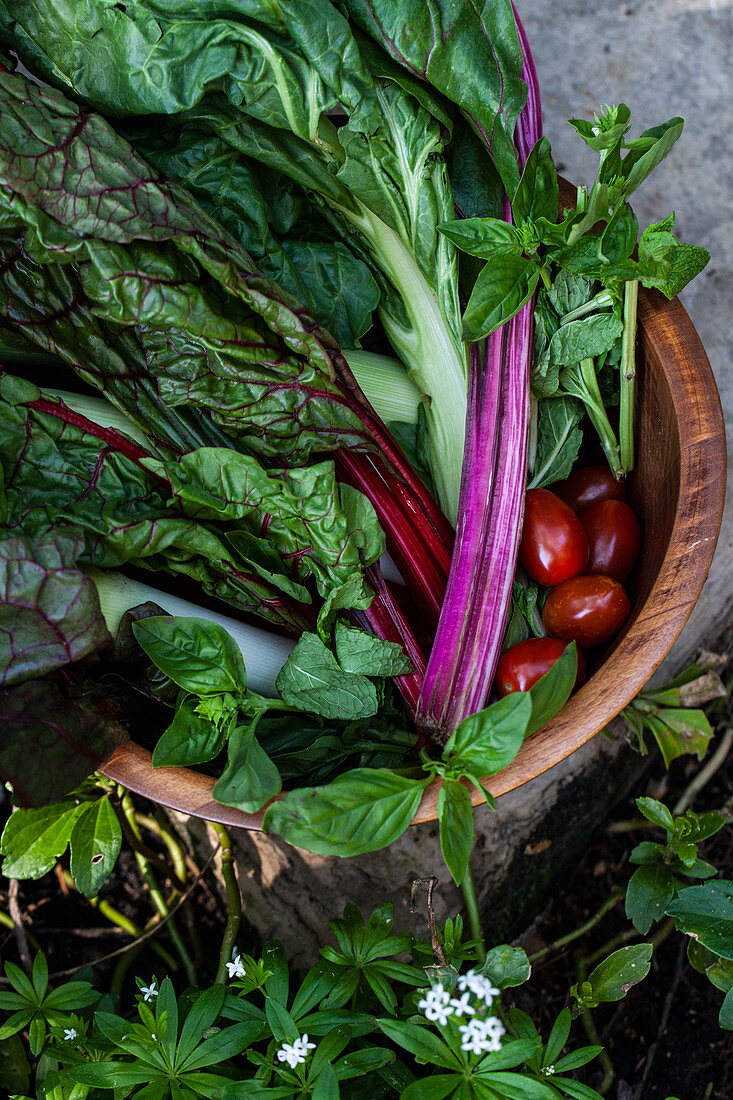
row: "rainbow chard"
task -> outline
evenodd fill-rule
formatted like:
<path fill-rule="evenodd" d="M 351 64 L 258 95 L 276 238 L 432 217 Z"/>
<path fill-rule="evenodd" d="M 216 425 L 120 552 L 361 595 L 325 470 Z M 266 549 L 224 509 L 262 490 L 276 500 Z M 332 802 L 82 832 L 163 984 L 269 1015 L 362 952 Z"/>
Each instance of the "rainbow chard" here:
<path fill-rule="evenodd" d="M 486 265 L 487 278 L 496 283 L 487 294 L 479 276 L 463 320 L 467 336 L 475 338 L 471 344 L 466 439 L 455 545 L 447 592 L 418 703 L 418 725 L 430 738 L 443 744 L 466 717 L 480 711 L 487 705 L 507 621 L 522 524 L 529 427 L 529 387 L 533 333 L 534 292 L 539 275 L 524 265 L 521 255 L 516 263 Z M 537 74 L 523 27 L 516 17 L 524 58 L 523 75 L 528 87 L 527 101 L 516 124 L 515 143 L 522 175 L 510 207 L 505 200 L 504 221 L 511 222 L 513 209 L 532 209 L 540 170 L 541 108 Z M 545 191 L 547 214 L 554 220 L 553 197 Z"/>

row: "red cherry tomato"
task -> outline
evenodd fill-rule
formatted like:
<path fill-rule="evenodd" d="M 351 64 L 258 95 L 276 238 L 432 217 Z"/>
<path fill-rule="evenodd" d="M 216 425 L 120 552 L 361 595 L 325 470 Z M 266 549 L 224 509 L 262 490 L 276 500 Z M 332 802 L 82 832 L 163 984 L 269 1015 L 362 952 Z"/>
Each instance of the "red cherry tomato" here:
<path fill-rule="evenodd" d="M 615 479 L 608 466 L 590 466 L 574 469 L 567 479 L 555 483 L 549 488 L 577 513 L 591 503 L 601 500 L 612 500 L 626 501 L 626 485 L 624 481 Z"/>
<path fill-rule="evenodd" d="M 558 639 L 546 637 L 540 638 L 533 637 L 512 646 L 503 653 L 498 663 L 495 684 L 497 692 L 501 697 L 515 691 L 527 691 L 545 674 L 560 657 L 567 647 L 567 643 Z M 578 687 L 585 677 L 585 660 L 578 650 L 578 669 L 574 688 Z"/>
<path fill-rule="evenodd" d="M 588 537 L 590 552 L 586 573 L 609 576 L 619 581 L 624 581 L 631 571 L 637 559 L 641 543 L 641 530 L 635 514 L 626 503 L 616 500 L 604 500 L 594 502 L 582 510 L 579 515 Z"/>
<path fill-rule="evenodd" d="M 628 617 L 631 607 L 629 599 L 620 583 L 612 578 L 598 575 L 585 575 L 572 578 L 555 587 L 546 600 L 543 611 L 543 619 L 545 627 L 551 636 L 567 641 L 575 640 L 579 647 L 588 648 L 606 641 L 618 631 Z"/>
<path fill-rule="evenodd" d="M 584 571 L 588 560 L 589 548 L 585 529 L 572 509 L 551 492 L 543 489 L 533 489 L 526 492 L 525 499 L 524 525 L 519 550 L 519 561 L 531 578 L 543 585 L 553 586 Z"/>

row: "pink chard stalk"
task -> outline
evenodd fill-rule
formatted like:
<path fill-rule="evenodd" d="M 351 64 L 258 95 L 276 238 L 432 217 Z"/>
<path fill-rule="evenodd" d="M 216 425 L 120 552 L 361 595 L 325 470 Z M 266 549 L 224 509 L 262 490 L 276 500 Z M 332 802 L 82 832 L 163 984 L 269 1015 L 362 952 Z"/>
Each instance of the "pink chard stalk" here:
<path fill-rule="evenodd" d="M 487 706 L 506 626 L 522 527 L 529 426 L 529 387 L 533 337 L 534 295 L 517 314 L 482 342 L 471 345 L 465 446 L 455 545 L 447 591 L 418 703 L 417 719 L 420 729 L 433 740 L 444 744 L 462 720 Z M 542 134 L 541 105 L 537 73 L 526 34 L 514 10 L 524 59 L 522 74 L 529 92 L 516 126 L 515 141 L 520 169 Z M 505 199 L 504 220 L 511 221 L 511 207 Z"/>

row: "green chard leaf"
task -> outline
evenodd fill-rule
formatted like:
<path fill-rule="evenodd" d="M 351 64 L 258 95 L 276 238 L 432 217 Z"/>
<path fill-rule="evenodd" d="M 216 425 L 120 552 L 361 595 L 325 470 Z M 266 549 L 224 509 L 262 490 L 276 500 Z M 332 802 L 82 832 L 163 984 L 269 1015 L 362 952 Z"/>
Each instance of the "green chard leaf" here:
<path fill-rule="evenodd" d="M 90 579 L 75 567 L 83 548 L 83 540 L 78 530 L 60 528 L 34 538 L 13 536 L 0 539 L 0 687 L 8 687 L 76 661 L 110 645 L 111 639 L 100 609 L 96 588 Z"/>
<path fill-rule="evenodd" d="M 56 802 L 74 789 L 127 739 L 127 732 L 116 719 L 114 706 L 97 690 L 90 690 L 78 699 L 61 683 L 47 680 L 29 680 L 0 695 L 0 777 L 12 784 L 15 798 L 24 806 L 31 807 Z M 38 759 L 43 759 L 43 769 L 38 767 Z"/>

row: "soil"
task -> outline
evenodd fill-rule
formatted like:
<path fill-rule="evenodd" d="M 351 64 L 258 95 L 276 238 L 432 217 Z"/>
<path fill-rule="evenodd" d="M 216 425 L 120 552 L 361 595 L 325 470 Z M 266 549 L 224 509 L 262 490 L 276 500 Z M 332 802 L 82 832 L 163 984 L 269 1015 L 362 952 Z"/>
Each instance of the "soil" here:
<path fill-rule="evenodd" d="M 723 995 L 689 965 L 685 952 L 687 939 L 674 931 L 655 950 L 650 976 L 616 1005 L 603 1005 L 593 1012 L 593 1021 L 613 1064 L 614 1078 L 605 1095 L 613 1100 L 730 1100 L 733 1095 L 733 1035 L 718 1028 L 717 1017 Z M 673 806 L 701 766 L 696 760 L 679 759 L 666 771 L 656 755 L 643 781 L 614 812 L 610 821 L 591 836 L 583 857 L 554 883 L 551 898 L 526 928 L 516 930 L 517 939 L 531 955 L 583 925 L 616 890 L 625 886 L 630 873 L 628 854 L 640 839 L 661 839 L 652 831 L 627 830 L 623 824 L 638 816 L 633 799 L 645 793 Z M 20 883 L 18 900 L 28 934 L 36 939 L 47 954 L 52 974 L 60 975 L 77 966 L 103 960 L 94 968 L 98 988 L 113 980 L 120 956 L 115 953 L 130 940 L 63 882 L 58 869 L 38 881 Z M 560 952 L 553 952 L 535 964 L 531 982 L 515 991 L 514 1001 L 532 1016 L 545 1035 L 567 1000 L 568 987 L 574 982 L 578 954 L 611 953 L 614 938 L 630 930 L 619 901 L 590 932 Z M 223 920 L 217 882 L 209 870 L 199 876 L 186 905 L 175 916 L 188 941 L 199 972 L 208 976 L 214 962 L 206 945 L 220 942 Z M 123 854 L 103 894 L 122 914 L 141 926 L 155 913 L 133 856 L 123 848 Z M 697 812 L 733 806 L 733 751 L 692 805 Z M 733 831 L 728 827 L 707 842 L 701 853 L 726 878 L 733 878 Z M 128 971 L 116 974 L 124 990 L 132 993 L 134 976 L 146 978 L 163 969 L 148 940 Z M 0 958 L 18 961 L 18 950 L 13 932 L 0 927 Z M 585 1072 L 585 1081 L 598 1089 L 604 1073 L 596 1061 Z M 0 877 L 0 911 L 9 912 L 8 882 Z M 574 1046 L 586 1042 L 580 1021 L 573 1028 Z M 144 837 L 162 859 L 165 851 L 151 834 Z M 151 814 L 153 808 L 141 802 L 140 811 Z M 720 716 L 723 724 L 730 722 L 730 710 Z M 0 818 L 9 810 L 0 803 Z"/>

